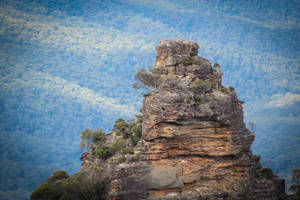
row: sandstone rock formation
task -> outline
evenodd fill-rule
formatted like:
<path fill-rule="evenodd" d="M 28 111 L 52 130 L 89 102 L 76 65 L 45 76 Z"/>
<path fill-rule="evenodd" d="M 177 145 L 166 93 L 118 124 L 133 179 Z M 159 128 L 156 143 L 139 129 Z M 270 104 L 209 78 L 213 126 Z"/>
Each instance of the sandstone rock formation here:
<path fill-rule="evenodd" d="M 153 71 L 154 91 L 144 97 L 143 106 L 143 127 L 142 138 L 136 150 L 140 152 L 140 161 L 128 162 L 116 166 L 110 185 L 109 199 L 113 200 L 122 199 L 257 199 L 279 199 L 284 193 L 284 181 L 275 176 L 265 177 L 261 174 L 262 170 L 259 161 L 259 157 L 253 155 L 250 148 L 255 136 L 245 127 L 243 120 L 242 102 L 238 100 L 235 90 L 222 87 L 221 80 L 222 73 L 212 68 L 211 63 L 207 60 L 197 56 L 198 47 L 197 43 L 182 40 L 172 41 L 161 41 L 156 48 L 156 61 Z"/>
<path fill-rule="evenodd" d="M 99 183 L 103 191 L 102 183 L 106 184 L 106 199 L 113 200 L 233 200 L 278 200 L 283 198 L 285 194 L 284 180 L 272 174 L 272 170 L 261 167 L 259 157 L 252 154 L 251 145 L 254 139 L 254 135 L 246 127 L 243 121 L 242 101 L 238 99 L 236 93 L 232 87 L 227 88 L 221 85 L 222 73 L 207 60 L 198 56 L 198 46 L 195 42 L 179 40 L 173 41 L 164 40 L 156 48 L 156 60 L 150 76 L 146 76 L 149 82 L 146 84 L 153 89 L 144 96 L 142 112 L 142 137 L 138 143 L 131 142 L 123 136 L 114 131 L 107 135 L 104 143 L 94 144 L 93 151 L 86 152 L 82 156 L 81 174 L 77 175 L 77 180 L 86 180 L 84 185 L 77 184 L 77 191 L 81 191 L 76 199 L 82 199 L 88 195 L 93 197 L 105 194 L 98 191 Z M 72 195 L 63 188 L 73 188 L 69 185 L 75 177 L 71 177 L 54 183 L 48 181 L 42 188 L 52 195 L 56 191 L 55 195 L 62 197 Z M 131 154 L 111 154 L 109 146 L 114 146 L 115 149 L 130 148 L 134 150 Z M 46 196 L 37 189 L 32 200 Z M 141 120 L 132 127 L 141 128 Z M 94 191 L 92 196 L 89 190 Z M 97 147 L 100 148 L 97 155 Z M 69 198 L 58 198 L 62 200 Z"/>

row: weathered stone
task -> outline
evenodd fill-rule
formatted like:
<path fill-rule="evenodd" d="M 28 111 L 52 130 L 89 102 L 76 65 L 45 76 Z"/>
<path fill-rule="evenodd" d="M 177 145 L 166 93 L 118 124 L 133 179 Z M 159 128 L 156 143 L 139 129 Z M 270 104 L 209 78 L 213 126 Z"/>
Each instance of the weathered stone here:
<path fill-rule="evenodd" d="M 155 80 L 156 90 L 144 97 L 142 112 L 143 112 L 142 139 L 134 150 L 140 153 L 140 159 L 110 167 L 102 161 L 98 160 L 88 153 L 82 155 L 82 166 L 86 168 L 92 164 L 104 166 L 110 169 L 105 171 L 113 173 L 110 177 L 109 195 L 108 199 L 112 200 L 133 199 L 147 199 L 151 200 L 174 199 L 196 199 L 215 200 L 219 199 L 262 200 L 278 200 L 280 195 L 284 194 L 284 181 L 274 175 L 268 179 L 255 175 L 257 170 L 261 168 L 259 158 L 253 155 L 250 148 L 255 136 L 244 126 L 242 104 L 234 91 L 230 91 L 221 85 L 221 79 L 222 73 L 213 69 L 209 61 L 197 56 L 199 46 L 195 42 L 179 40 L 173 41 L 163 40 L 156 48 L 156 60 L 154 69 L 160 69 L 155 72 Z"/>

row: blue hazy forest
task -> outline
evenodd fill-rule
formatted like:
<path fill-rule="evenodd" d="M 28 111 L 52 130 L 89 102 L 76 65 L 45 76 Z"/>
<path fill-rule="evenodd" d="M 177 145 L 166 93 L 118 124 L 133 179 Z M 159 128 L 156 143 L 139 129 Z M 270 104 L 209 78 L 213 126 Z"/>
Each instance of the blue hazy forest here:
<path fill-rule="evenodd" d="M 154 64 L 155 54 L 155 47 L 162 39 L 182 39 L 196 41 L 200 45 L 199 56 L 209 59 L 212 63 L 217 62 L 222 66 L 223 76 L 223 85 L 235 87 L 239 97 L 244 103 L 245 123 L 254 122 L 256 139 L 252 147 L 254 153 L 261 156 L 263 167 L 272 168 L 276 174 L 290 181 L 290 171 L 300 166 L 300 0 L 242 0 L 230 1 L 218 0 L 214 1 L 206 0 L 83 0 L 0 0 L 0 200 L 13 199 L 19 200 L 28 199 L 31 191 L 57 169 L 64 169 L 70 174 L 80 170 L 80 139 L 81 131 L 87 128 L 96 129 L 100 127 L 107 132 L 112 128 L 115 120 L 119 118 L 130 119 L 140 110 L 142 103 L 142 93 L 132 88 L 134 74 L 141 68 Z"/>

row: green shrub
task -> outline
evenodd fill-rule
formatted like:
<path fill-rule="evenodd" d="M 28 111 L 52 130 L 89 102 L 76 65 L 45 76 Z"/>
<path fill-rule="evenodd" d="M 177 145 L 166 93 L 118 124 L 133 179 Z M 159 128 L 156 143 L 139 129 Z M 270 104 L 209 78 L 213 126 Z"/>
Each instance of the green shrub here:
<path fill-rule="evenodd" d="M 135 137 L 136 135 L 139 139 L 142 135 L 142 126 L 140 125 L 138 125 L 134 127 L 132 131 Z"/>
<path fill-rule="evenodd" d="M 100 128 L 95 131 L 95 130 L 86 129 L 82 131 L 80 147 L 83 149 L 85 149 L 89 150 L 93 142 L 94 144 L 96 143 L 100 144 L 105 142 L 105 134 Z"/>
<path fill-rule="evenodd" d="M 91 199 L 106 200 L 106 187 L 105 182 L 100 179 L 91 178 L 90 174 L 95 174 L 95 172 L 100 172 L 101 169 L 97 167 L 91 167 L 84 171 L 80 171 L 69 177 L 64 171 L 60 170 L 54 172 L 52 176 L 48 178 L 47 183 L 43 183 L 34 190 L 31 195 L 30 199 L 33 200 L 71 200 L 69 199 L 76 200 Z M 52 177 L 60 177 L 56 180 Z"/>
<path fill-rule="evenodd" d="M 175 80 L 177 78 L 174 73 L 168 73 L 167 75 L 163 77 L 163 80 L 164 82 L 169 81 Z"/>
<path fill-rule="evenodd" d="M 67 179 L 63 181 L 61 186 L 63 190 L 62 191 L 62 195 L 59 200 L 67 200 L 72 199 L 72 200 L 93 199 L 97 199 L 104 200 L 106 196 L 106 191 L 105 182 L 100 180 L 91 179 L 88 172 L 86 171 L 83 171 L 76 173 Z"/>
<path fill-rule="evenodd" d="M 191 51 L 190 56 L 197 56 L 197 52 L 192 52 Z"/>
<path fill-rule="evenodd" d="M 126 159 L 125 158 L 123 154 L 120 158 L 119 157 L 117 163 L 119 164 L 125 162 Z"/>
<path fill-rule="evenodd" d="M 99 128 L 96 132 L 94 132 L 92 141 L 93 141 L 94 144 L 98 143 L 99 144 L 103 144 L 105 141 L 105 134 L 102 130 L 102 129 Z"/>
<path fill-rule="evenodd" d="M 133 87 L 136 89 L 144 88 L 147 89 L 151 89 L 156 86 L 155 85 L 152 73 L 150 68 L 149 67 L 150 72 L 148 71 L 144 68 L 142 68 L 136 73 L 134 77 L 137 81 L 137 82 L 133 84 Z"/>
<path fill-rule="evenodd" d="M 132 158 L 134 160 L 132 161 L 137 161 L 139 159 L 140 153 L 135 154 Z"/>
<path fill-rule="evenodd" d="M 236 89 L 234 87 L 230 86 L 228 88 L 230 92 L 232 92 Z"/>
<path fill-rule="evenodd" d="M 202 79 L 197 78 L 196 80 L 192 82 L 191 87 L 193 89 L 199 91 L 206 91 L 210 90 L 212 85 L 211 82 L 200 80 Z"/>
<path fill-rule="evenodd" d="M 81 132 L 80 140 L 81 138 L 80 146 L 82 149 L 86 149 L 89 150 L 92 144 L 93 132 L 94 134 L 93 130 L 87 129 L 86 129 Z"/>
<path fill-rule="evenodd" d="M 202 102 L 202 97 L 200 95 L 196 95 L 195 97 L 195 101 L 196 105 L 200 105 Z"/>
<path fill-rule="evenodd" d="M 182 61 L 183 65 L 185 65 L 186 66 L 194 64 L 193 63 L 193 58 L 191 57 L 187 57 Z"/>
<path fill-rule="evenodd" d="M 129 126 L 127 122 L 124 120 L 120 118 L 117 120 L 116 121 L 114 125 L 114 129 L 117 134 L 118 135 L 122 135 L 124 139 L 125 138 L 128 138 L 128 126 Z"/>
<path fill-rule="evenodd" d="M 141 138 L 135 135 L 131 135 L 130 137 L 130 141 L 133 146 L 137 145 L 137 144 L 140 139 Z"/>
<path fill-rule="evenodd" d="M 135 124 L 137 125 L 133 127 L 132 130 L 131 134 L 130 135 L 130 141 L 133 146 L 135 146 L 138 142 L 140 139 L 142 135 L 142 126 L 139 124 Z"/>
<path fill-rule="evenodd" d="M 121 150 L 121 153 L 124 154 L 134 154 L 134 152 L 132 148 L 125 148 Z"/>
<path fill-rule="evenodd" d="M 54 181 L 65 179 L 69 177 L 69 175 L 63 170 L 58 170 L 54 172 L 47 180 L 47 182 L 56 182 Z"/>
<path fill-rule="evenodd" d="M 193 64 L 200 65 L 201 65 L 202 61 L 199 59 L 194 59 L 193 62 Z"/>
<path fill-rule="evenodd" d="M 160 67 L 155 67 L 151 69 L 152 75 L 159 75 L 163 73 L 164 72 L 164 68 Z"/>
<path fill-rule="evenodd" d="M 113 147 L 109 146 L 99 146 L 101 147 L 97 147 L 92 150 L 93 153 L 99 157 L 105 160 L 109 158 L 114 155 L 115 152 Z"/>
<path fill-rule="evenodd" d="M 113 144 L 113 148 L 115 152 L 121 152 L 123 148 L 124 149 L 126 146 L 126 145 L 124 141 L 120 140 L 117 141 Z"/>
<path fill-rule="evenodd" d="M 222 92 L 226 94 L 228 94 L 229 93 L 227 88 L 226 87 L 222 87 L 221 89 L 221 93 Z"/>
<path fill-rule="evenodd" d="M 214 62 L 213 68 L 216 70 L 221 69 L 221 65 L 220 64 L 216 62 L 215 64 Z"/>
<path fill-rule="evenodd" d="M 185 103 L 190 104 L 191 102 L 191 100 L 189 99 L 185 99 Z"/>
<path fill-rule="evenodd" d="M 43 183 L 37 187 L 32 193 L 30 197 L 30 200 L 55 200 L 60 199 L 60 198 L 62 194 L 59 190 L 54 189 L 47 183 Z"/>

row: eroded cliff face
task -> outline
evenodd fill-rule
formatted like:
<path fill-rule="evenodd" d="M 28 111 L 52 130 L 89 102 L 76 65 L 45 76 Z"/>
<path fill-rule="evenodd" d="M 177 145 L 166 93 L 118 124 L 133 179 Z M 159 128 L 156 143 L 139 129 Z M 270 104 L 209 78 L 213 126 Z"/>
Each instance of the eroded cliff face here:
<path fill-rule="evenodd" d="M 149 199 L 153 200 L 164 199 L 251 199 L 260 200 L 264 199 L 277 200 L 284 194 L 284 181 L 274 175 L 264 176 L 264 170 L 260 167 L 259 157 L 253 155 L 250 148 L 255 136 L 244 126 L 242 105 L 233 88 L 224 88 L 221 83 L 221 72 L 213 68 L 208 60 L 197 56 L 198 46 L 196 42 L 178 40 L 174 41 L 165 40 L 160 42 L 156 49 L 156 58 L 155 65 L 152 71 L 153 80 L 153 91 L 144 96 L 142 112 L 143 113 L 142 138 L 135 148 L 135 159 L 128 157 L 124 163 L 118 164 L 98 159 L 90 152 L 83 155 L 82 170 L 94 165 L 100 166 L 103 170 L 102 175 L 108 184 L 108 200 L 122 200 Z M 115 137 L 112 133 L 109 138 Z"/>

